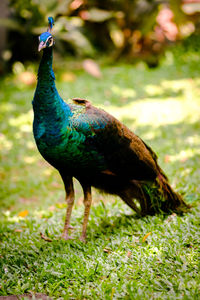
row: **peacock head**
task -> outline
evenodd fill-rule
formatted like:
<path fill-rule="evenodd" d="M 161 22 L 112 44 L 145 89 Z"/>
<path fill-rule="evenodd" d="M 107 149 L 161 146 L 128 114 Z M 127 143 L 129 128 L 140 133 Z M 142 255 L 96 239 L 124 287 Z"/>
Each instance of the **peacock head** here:
<path fill-rule="evenodd" d="M 53 37 L 50 32 L 51 32 L 52 28 L 54 24 L 54 19 L 51 17 L 49 17 L 48 20 L 48 28 L 46 32 L 42 33 L 39 37 L 39 42 L 38 51 L 41 51 L 42 49 L 52 47 L 54 43 Z"/>

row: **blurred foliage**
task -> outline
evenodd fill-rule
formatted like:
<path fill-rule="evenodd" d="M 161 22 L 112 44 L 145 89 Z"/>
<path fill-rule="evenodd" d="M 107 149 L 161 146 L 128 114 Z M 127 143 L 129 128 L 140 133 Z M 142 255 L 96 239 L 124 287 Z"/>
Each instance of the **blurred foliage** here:
<path fill-rule="evenodd" d="M 196 1 L 180 0 L 175 1 L 171 0 L 166 1 L 154 0 L 85 0 L 45 0 L 41 1 L 37 0 L 9 0 L 10 14 L 9 18 L 0 18 L 0 25 L 6 26 L 9 30 L 9 34 L 7 48 L 3 56 L 9 62 L 31 60 L 37 57 L 37 46 L 36 37 L 47 28 L 47 17 L 51 15 L 56 19 L 54 34 L 56 38 L 56 47 L 61 56 L 67 53 L 71 55 L 93 57 L 98 54 L 109 55 L 115 60 L 124 56 L 131 61 L 144 60 L 151 67 L 157 66 L 160 58 L 168 45 L 172 44 L 189 36 L 198 29 L 199 21 L 200 4 Z"/>

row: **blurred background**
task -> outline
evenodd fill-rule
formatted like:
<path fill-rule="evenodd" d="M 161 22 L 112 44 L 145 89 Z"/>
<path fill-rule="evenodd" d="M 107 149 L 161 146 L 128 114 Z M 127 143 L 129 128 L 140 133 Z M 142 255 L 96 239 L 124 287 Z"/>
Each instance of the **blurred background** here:
<path fill-rule="evenodd" d="M 11 211 L 23 209 L 24 205 L 50 207 L 64 201 L 64 191 L 61 180 L 56 171 L 47 164 L 37 151 L 32 132 L 33 111 L 31 103 L 36 85 L 38 65 L 42 54 L 38 52 L 38 36 L 47 29 L 48 16 L 53 16 L 55 20 L 53 34 L 55 41 L 53 66 L 56 77 L 56 84 L 61 97 L 65 100 L 75 97 L 85 98 L 114 115 L 148 143 L 159 156 L 159 162 L 171 180 L 173 186 L 185 196 L 187 201 L 196 201 L 200 194 L 199 182 L 200 178 L 199 162 L 200 154 L 200 125 L 199 121 L 200 111 L 200 69 L 199 64 L 200 34 L 200 1 L 193 0 L 51 0 L 0 0 L 0 144 L 0 203 Z M 94 194 L 94 200 L 108 198 Z M 78 199 L 82 197 L 82 192 L 78 187 Z M 83 202 L 78 200 L 78 204 Z"/>
<path fill-rule="evenodd" d="M 22 66 L 15 62 L 20 62 L 24 65 L 39 59 L 39 54 L 37 53 L 38 35 L 46 30 L 48 16 L 53 16 L 56 21 L 53 33 L 56 39 L 56 51 L 58 55 L 56 62 L 65 60 L 66 56 L 80 59 L 89 58 L 97 59 L 101 58 L 112 63 L 118 60 L 124 60 L 130 63 L 135 63 L 142 60 L 150 67 L 156 67 L 167 50 L 172 49 L 174 45 L 182 44 L 182 51 L 188 51 L 188 46 L 194 51 L 199 49 L 200 41 L 199 35 L 200 25 L 200 1 L 194 0 L 82 0 L 0 0 L 0 74 L 18 69 Z"/>

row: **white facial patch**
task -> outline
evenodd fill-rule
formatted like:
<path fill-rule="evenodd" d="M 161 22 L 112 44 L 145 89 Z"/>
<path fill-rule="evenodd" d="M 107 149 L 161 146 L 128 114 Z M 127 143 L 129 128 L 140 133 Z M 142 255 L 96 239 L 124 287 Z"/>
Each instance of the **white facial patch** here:
<path fill-rule="evenodd" d="M 48 43 L 48 47 L 51 47 L 53 44 L 53 37 L 51 36 L 49 38 L 48 36 L 48 40 L 47 38 L 45 45 L 46 44 Z"/>

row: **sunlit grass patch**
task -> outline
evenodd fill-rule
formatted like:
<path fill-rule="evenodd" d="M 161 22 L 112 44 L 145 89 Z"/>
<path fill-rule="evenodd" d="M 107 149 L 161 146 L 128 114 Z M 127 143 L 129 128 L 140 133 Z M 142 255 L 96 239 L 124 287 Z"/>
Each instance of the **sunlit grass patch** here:
<path fill-rule="evenodd" d="M 159 157 L 159 162 L 169 177 L 172 186 L 182 194 L 186 200 L 195 207 L 186 215 L 156 216 L 139 218 L 118 198 L 93 192 L 93 200 L 88 229 L 88 243 L 84 245 L 78 241 L 83 216 L 82 191 L 79 184 L 75 183 L 76 200 L 71 222 L 75 229 L 71 231 L 75 239 L 67 242 L 60 240 L 64 221 L 66 205 L 63 184 L 57 172 L 43 160 L 37 150 L 32 134 L 32 111 L 31 104 L 34 88 L 7 77 L 1 84 L 0 101 L 0 197 L 1 204 L 0 231 L 1 248 L 0 253 L 0 295 L 31 293 L 45 293 L 56 299 L 199 299 L 199 217 L 200 181 L 199 161 L 200 157 L 200 75 L 186 68 L 182 71 L 174 65 L 166 64 L 155 70 L 149 70 L 142 65 L 136 67 L 121 65 L 103 67 L 102 72 L 102 79 L 93 78 L 89 75 L 78 71 L 71 81 L 57 81 L 58 89 L 63 98 L 81 97 L 89 99 L 93 104 L 106 110 L 121 120 L 152 147 Z M 51 241 L 41 238 L 41 234 Z"/>

